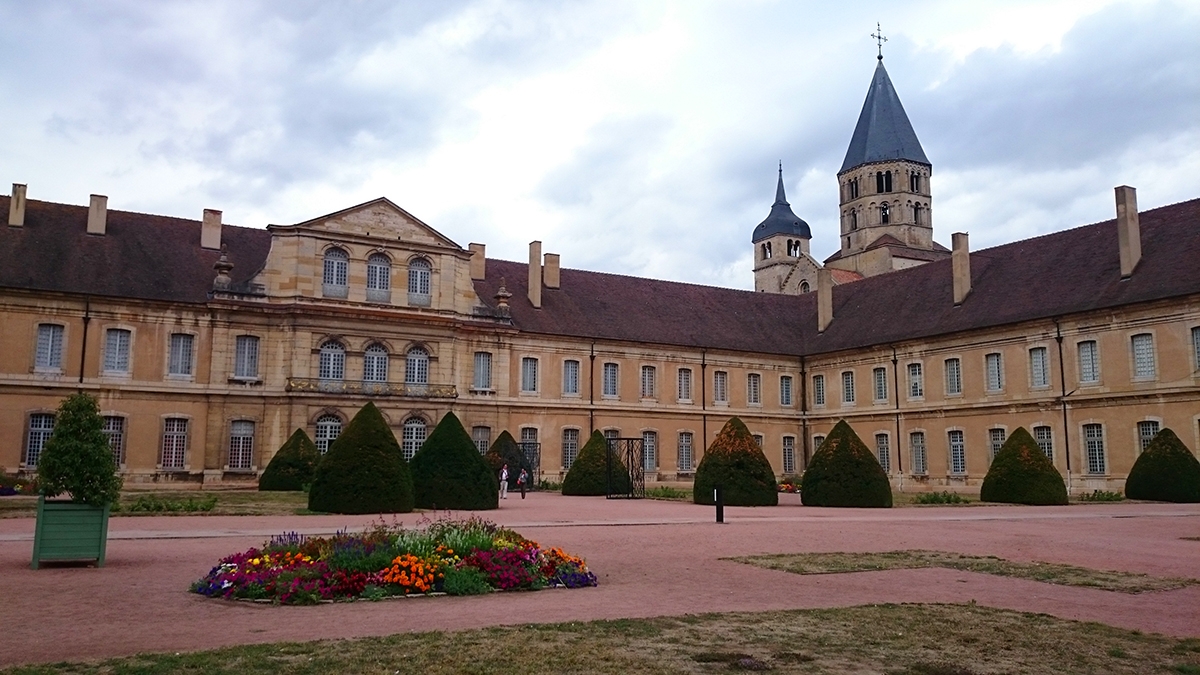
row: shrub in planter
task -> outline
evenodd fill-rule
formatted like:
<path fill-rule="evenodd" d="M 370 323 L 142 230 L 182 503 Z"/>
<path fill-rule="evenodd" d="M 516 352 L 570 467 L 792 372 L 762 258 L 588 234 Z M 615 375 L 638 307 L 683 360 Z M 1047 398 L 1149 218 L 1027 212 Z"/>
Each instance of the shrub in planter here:
<path fill-rule="evenodd" d="M 299 491 L 312 482 L 315 468 L 320 459 L 320 455 L 314 443 L 303 429 L 298 428 L 275 454 L 259 479 L 259 491 Z"/>
<path fill-rule="evenodd" d="M 576 496 L 608 495 L 607 461 L 608 447 L 607 440 L 599 430 L 595 430 L 587 442 L 580 451 L 564 479 L 561 489 L 563 495 Z M 629 473 L 620 461 L 614 456 L 614 493 L 628 493 L 631 487 Z"/>
<path fill-rule="evenodd" d="M 50 498 L 68 492 L 73 502 L 104 507 L 118 499 L 122 483 L 107 438 L 103 432 L 103 422 L 96 399 L 88 394 L 76 393 L 65 399 L 58 409 L 53 430 L 38 461 L 38 478 L 42 494 Z"/>
<path fill-rule="evenodd" d="M 994 458 L 981 486 L 980 501 L 1039 505 L 1067 505 L 1068 497 L 1063 478 L 1026 429 L 1019 427 L 1010 435 Z"/>
<path fill-rule="evenodd" d="M 413 478 L 393 433 L 374 404 L 368 402 L 354 417 L 317 465 L 309 494 L 309 510 L 323 512 L 349 514 L 412 512 L 414 506 Z"/>
<path fill-rule="evenodd" d="M 1152 440 L 1143 453 L 1137 458 L 1126 480 L 1125 495 L 1131 499 L 1141 499 L 1182 503 L 1200 503 L 1200 463 L 1170 428 L 1163 428 Z"/>
<path fill-rule="evenodd" d="M 449 411 L 442 419 L 410 462 L 416 491 L 416 505 L 422 508 L 472 510 L 498 509 L 498 479 L 476 448 L 472 440 L 455 414 Z"/>
<path fill-rule="evenodd" d="M 892 495 L 889 480 L 875 455 L 861 440 L 845 420 L 840 420 L 814 454 L 802 478 L 801 489 L 801 502 L 807 506 L 854 507 L 892 507 Z"/>
<path fill-rule="evenodd" d="M 486 462 L 494 474 L 498 477 L 502 466 L 507 465 L 509 469 L 509 489 L 516 489 L 520 470 L 525 469 L 532 482 L 534 473 L 533 468 L 527 461 L 519 445 L 506 429 L 498 437 L 484 457 Z"/>
<path fill-rule="evenodd" d="M 734 416 L 727 422 L 709 447 L 696 470 L 693 491 L 693 501 L 698 504 L 713 504 L 715 485 L 722 485 L 724 504 L 732 506 L 773 506 L 778 504 L 778 488 L 773 470 L 758 444 L 740 419 Z"/>

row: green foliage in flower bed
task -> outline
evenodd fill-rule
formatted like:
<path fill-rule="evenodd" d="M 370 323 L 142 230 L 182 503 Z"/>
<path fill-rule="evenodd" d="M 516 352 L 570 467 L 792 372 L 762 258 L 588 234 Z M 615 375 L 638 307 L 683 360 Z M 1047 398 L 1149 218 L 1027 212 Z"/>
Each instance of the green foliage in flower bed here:
<path fill-rule="evenodd" d="M 576 496 L 599 496 L 608 494 L 608 442 L 599 430 L 595 430 L 578 455 L 565 477 L 561 487 L 563 495 Z M 622 462 L 613 456 L 614 476 L 614 493 L 628 493 L 630 489 L 630 477 Z"/>
<path fill-rule="evenodd" d="M 439 520 L 413 530 L 379 524 L 359 534 L 339 533 L 331 537 L 308 537 L 289 532 L 273 538 L 262 547 L 223 558 L 206 576 L 191 585 L 191 592 L 218 598 L 264 600 L 285 604 L 311 604 L 322 601 L 368 599 L 442 592 L 454 595 L 468 595 L 498 590 L 537 589 L 557 586 L 569 588 L 596 586 L 596 579 L 583 560 L 555 548 L 545 549 L 517 533 L 481 519 Z"/>
<path fill-rule="evenodd" d="M 374 404 L 369 401 L 355 416 L 339 437 L 335 440 L 317 466 L 309 493 L 309 510 L 320 512 L 354 514 L 411 512 L 414 507 L 412 474 L 392 431 Z"/>
<path fill-rule="evenodd" d="M 69 492 L 73 501 L 98 506 L 109 505 L 118 499 L 122 483 L 107 438 L 103 432 L 103 422 L 96 399 L 89 394 L 77 393 L 65 398 L 58 409 L 53 430 L 38 461 L 38 476 L 42 492 L 47 498 Z"/>
<path fill-rule="evenodd" d="M 874 454 L 861 440 L 845 420 L 840 420 L 814 454 L 803 476 L 801 487 L 802 503 L 806 506 L 851 507 L 892 507 L 893 501 L 889 480 Z"/>
<path fill-rule="evenodd" d="M 913 500 L 913 504 L 959 504 L 968 503 L 971 501 L 963 497 L 956 493 L 946 491 L 923 493 L 917 494 Z"/>
<path fill-rule="evenodd" d="M 259 479 L 259 491 L 301 491 L 307 485 L 312 483 L 315 469 L 321 458 L 316 446 L 304 430 L 298 427 L 281 448 L 277 451 Z"/>
<path fill-rule="evenodd" d="M 1152 440 L 1145 450 L 1134 463 L 1125 484 L 1125 493 L 1128 498 L 1184 503 L 1200 503 L 1200 462 L 1170 428 L 1163 428 Z"/>
<path fill-rule="evenodd" d="M 714 505 L 714 490 L 716 485 L 722 485 L 723 503 L 730 506 L 774 506 L 778 504 L 778 488 L 775 478 L 774 471 L 759 445 L 740 418 L 732 417 L 724 426 L 707 450 L 696 471 L 693 486 L 693 501 L 697 504 Z"/>
<path fill-rule="evenodd" d="M 1080 495 L 1080 500 L 1088 502 L 1119 502 L 1125 499 L 1124 495 L 1117 491 L 1107 491 L 1098 489 L 1090 493 L 1084 493 Z"/>
<path fill-rule="evenodd" d="M 499 496 L 498 478 L 492 471 L 454 413 L 448 411 L 410 462 L 415 490 L 415 502 L 418 507 L 432 509 L 476 510 L 497 509 Z"/>
<path fill-rule="evenodd" d="M 167 497 L 155 494 L 139 495 L 131 504 L 123 506 L 118 502 L 114 502 L 112 506 L 112 512 L 208 512 L 213 510 L 217 503 L 216 496 L 200 497 L 190 495 L 186 497 Z"/>
<path fill-rule="evenodd" d="M 1008 438 L 994 458 L 981 487 L 980 500 L 986 502 L 1014 503 L 1032 505 L 1067 505 L 1068 497 L 1063 477 L 1024 427 L 1018 427 Z"/>
<path fill-rule="evenodd" d="M 29 495 L 37 495 L 39 488 L 36 478 L 19 478 L 15 476 L 4 474 L 0 474 L 0 496 Z"/>

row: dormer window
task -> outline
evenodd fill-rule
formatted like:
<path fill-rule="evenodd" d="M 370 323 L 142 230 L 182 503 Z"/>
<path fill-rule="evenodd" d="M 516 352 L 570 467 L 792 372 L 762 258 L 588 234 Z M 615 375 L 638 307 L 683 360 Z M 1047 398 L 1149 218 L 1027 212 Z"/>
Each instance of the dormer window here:
<path fill-rule="evenodd" d="M 348 274 L 348 254 L 340 248 L 331 248 L 325 252 L 323 271 L 323 293 L 324 297 L 341 298 L 346 298 L 348 294 L 347 278 Z"/>
<path fill-rule="evenodd" d="M 883 224 L 888 224 L 890 221 L 890 217 L 889 206 L 886 202 L 880 205 L 880 222 Z"/>
<path fill-rule="evenodd" d="M 372 302 L 390 303 L 391 299 L 391 260 L 385 255 L 378 253 L 369 256 L 367 263 L 367 301 Z"/>
<path fill-rule="evenodd" d="M 414 306 L 431 306 L 431 265 L 427 260 L 419 258 L 409 262 L 408 281 L 408 304 Z"/>

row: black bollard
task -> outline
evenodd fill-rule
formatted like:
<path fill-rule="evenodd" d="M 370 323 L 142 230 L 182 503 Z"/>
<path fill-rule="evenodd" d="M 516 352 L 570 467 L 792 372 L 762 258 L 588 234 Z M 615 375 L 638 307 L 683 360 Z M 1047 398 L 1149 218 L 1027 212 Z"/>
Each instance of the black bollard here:
<path fill-rule="evenodd" d="M 714 489 L 714 498 L 716 510 L 716 523 L 724 523 L 724 513 L 723 492 L 721 484 L 717 484 Z"/>

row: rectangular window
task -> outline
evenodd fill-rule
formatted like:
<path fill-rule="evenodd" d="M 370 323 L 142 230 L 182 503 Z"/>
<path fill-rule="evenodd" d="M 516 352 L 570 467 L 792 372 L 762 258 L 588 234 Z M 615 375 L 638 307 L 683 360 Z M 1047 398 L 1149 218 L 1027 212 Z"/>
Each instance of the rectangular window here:
<path fill-rule="evenodd" d="M 642 366 L 641 371 L 641 398 L 646 399 L 652 399 L 657 397 L 656 370 L 655 366 Z"/>
<path fill-rule="evenodd" d="M 875 434 L 876 452 L 878 460 L 885 473 L 890 473 L 890 445 L 889 436 L 885 433 Z"/>
<path fill-rule="evenodd" d="M 691 369 L 685 368 L 678 369 L 677 386 L 677 397 L 679 401 L 692 401 L 692 373 Z"/>
<path fill-rule="evenodd" d="M 1079 368 L 1079 377 L 1080 383 L 1085 384 L 1095 383 L 1099 382 L 1099 358 L 1097 342 L 1093 340 L 1078 342 Z"/>
<path fill-rule="evenodd" d="M 618 380 L 619 368 L 617 363 L 604 363 L 602 369 L 602 396 L 615 399 L 618 395 Z"/>
<path fill-rule="evenodd" d="M 580 362 L 576 360 L 565 360 L 563 370 L 563 394 L 568 395 L 579 395 L 580 391 L 579 384 L 580 366 Z"/>
<path fill-rule="evenodd" d="M 1002 391 L 1004 387 L 1002 355 L 998 353 L 986 354 L 985 360 L 987 383 L 987 391 L 993 393 Z"/>
<path fill-rule="evenodd" d="M 109 373 L 129 373 L 130 367 L 130 353 L 131 331 L 124 329 L 108 329 L 106 332 L 104 362 L 104 372 Z"/>
<path fill-rule="evenodd" d="M 1200 374 L 1200 327 L 1195 327 L 1191 329 L 1191 333 L 1194 361 L 1193 363 L 1195 370 L 1193 371 Z"/>
<path fill-rule="evenodd" d="M 782 465 L 783 473 L 788 474 L 795 473 L 795 438 L 791 436 L 784 436 L 782 446 L 783 446 L 782 455 Z"/>
<path fill-rule="evenodd" d="M 813 394 L 814 406 L 824 406 L 826 401 L 825 390 L 825 379 L 823 375 L 813 375 Z"/>
<path fill-rule="evenodd" d="M 996 455 L 1000 450 L 1006 439 L 1006 431 L 1001 428 L 993 428 L 989 430 L 989 462 L 994 459 Z"/>
<path fill-rule="evenodd" d="M 947 395 L 962 395 L 962 384 L 961 361 L 957 358 L 945 359 L 945 383 Z"/>
<path fill-rule="evenodd" d="M 727 373 L 724 371 L 714 371 L 713 392 L 713 399 L 715 403 L 728 403 Z"/>
<path fill-rule="evenodd" d="M 520 444 L 534 444 L 538 443 L 538 429 L 535 427 L 522 427 L 520 433 Z"/>
<path fill-rule="evenodd" d="M 538 359 L 531 357 L 522 357 L 521 382 L 521 392 L 534 393 L 538 391 Z"/>
<path fill-rule="evenodd" d="M 814 451 L 819 450 L 824 441 L 826 437 L 821 435 L 815 435 L 813 438 L 813 445 Z"/>
<path fill-rule="evenodd" d="M 235 360 L 234 377 L 240 379 L 257 379 L 259 374 L 258 362 L 259 350 L 259 337 L 250 335 L 242 335 L 236 337 L 235 346 Z"/>
<path fill-rule="evenodd" d="M 178 376 L 192 376 L 192 368 L 194 341 L 194 336 L 190 334 L 175 333 L 170 335 L 169 355 L 168 374 Z"/>
<path fill-rule="evenodd" d="M 490 427 L 484 426 L 474 426 L 472 429 L 472 439 L 475 446 L 481 455 L 486 454 L 490 448 L 491 440 L 490 442 L 491 431 Z"/>
<path fill-rule="evenodd" d="M 966 473 L 965 455 L 965 445 L 964 432 L 958 430 L 948 431 L 948 436 L 950 460 L 950 473 L 956 475 L 961 475 Z"/>
<path fill-rule="evenodd" d="M 253 467 L 253 455 L 255 424 L 251 421 L 232 421 L 231 428 L 228 463 L 230 469 L 240 469 L 245 470 Z"/>
<path fill-rule="evenodd" d="M 753 438 L 755 442 L 758 446 L 760 450 L 764 448 L 764 437 L 760 434 L 753 434 Z"/>
<path fill-rule="evenodd" d="M 1158 421 L 1139 421 L 1137 426 L 1139 441 L 1139 453 L 1144 452 L 1152 440 L 1159 432 L 1160 426 Z"/>
<path fill-rule="evenodd" d="M 1083 425 L 1088 474 L 1106 474 L 1106 461 L 1104 449 L 1103 428 L 1102 424 L 1087 424 Z"/>
<path fill-rule="evenodd" d="M 873 368 L 873 379 L 874 401 L 885 401 L 888 399 L 887 384 L 887 372 L 885 368 Z"/>
<path fill-rule="evenodd" d="M 690 432 L 679 432 L 678 439 L 677 454 L 679 471 L 684 472 L 691 472 L 693 464 L 693 434 Z"/>
<path fill-rule="evenodd" d="M 649 472 L 656 471 L 658 466 L 657 451 L 657 433 L 653 431 L 646 431 L 642 433 L 643 447 L 643 467 L 644 471 Z"/>
<path fill-rule="evenodd" d="M 115 465 L 119 468 L 124 462 L 124 436 L 125 418 L 118 416 L 105 416 L 103 419 L 103 425 L 102 429 L 107 441 L 114 460 Z"/>
<path fill-rule="evenodd" d="M 854 403 L 856 398 L 855 394 L 854 379 L 854 375 L 853 371 L 847 371 L 842 373 L 842 383 L 843 403 L 850 404 Z"/>
<path fill-rule="evenodd" d="M 910 435 L 910 441 L 911 463 L 913 473 L 917 475 L 923 475 L 928 473 L 926 446 L 925 443 L 925 434 L 922 432 L 912 432 Z"/>
<path fill-rule="evenodd" d="M 64 327 L 56 324 L 39 324 L 38 328 L 35 361 L 35 368 L 41 370 L 49 370 L 62 371 L 62 355 L 64 331 Z"/>
<path fill-rule="evenodd" d="M 750 405 L 761 405 L 761 375 L 757 373 L 751 373 L 747 375 L 747 403 Z"/>
<path fill-rule="evenodd" d="M 923 368 L 921 363 L 910 363 L 907 368 L 908 372 L 909 398 L 923 398 Z"/>
<path fill-rule="evenodd" d="M 569 470 L 577 458 L 579 449 L 579 429 L 563 429 L 562 436 L 562 465 L 564 470 Z"/>
<path fill-rule="evenodd" d="M 620 438 L 620 429 L 605 429 L 602 433 L 606 440 L 607 441 L 611 441 Z"/>
<path fill-rule="evenodd" d="M 161 456 L 161 468 L 166 469 L 172 469 L 179 470 L 184 469 L 188 435 L 188 420 L 184 418 L 168 418 L 164 420 Z"/>
<path fill-rule="evenodd" d="M 491 390 L 492 386 L 492 356 L 491 352 L 482 351 L 474 353 L 474 364 L 472 388 L 478 390 Z"/>
<path fill-rule="evenodd" d="M 1036 347 L 1029 350 L 1031 377 L 1031 387 L 1048 387 L 1050 384 L 1048 353 L 1046 347 Z"/>
<path fill-rule="evenodd" d="M 786 407 L 793 405 L 793 377 L 785 375 L 780 377 L 780 405 Z"/>
<path fill-rule="evenodd" d="M 1153 379 L 1156 374 L 1156 367 L 1153 340 L 1153 336 L 1149 334 L 1139 334 L 1131 337 L 1134 365 L 1134 377 L 1140 379 Z"/>
<path fill-rule="evenodd" d="M 1036 426 L 1033 430 L 1035 440 L 1042 452 L 1053 462 L 1053 446 L 1052 429 L 1048 426 Z"/>
<path fill-rule="evenodd" d="M 32 468 L 37 466 L 41 454 L 53 430 L 55 419 L 54 414 L 44 413 L 30 414 L 28 427 L 25 466 Z"/>

